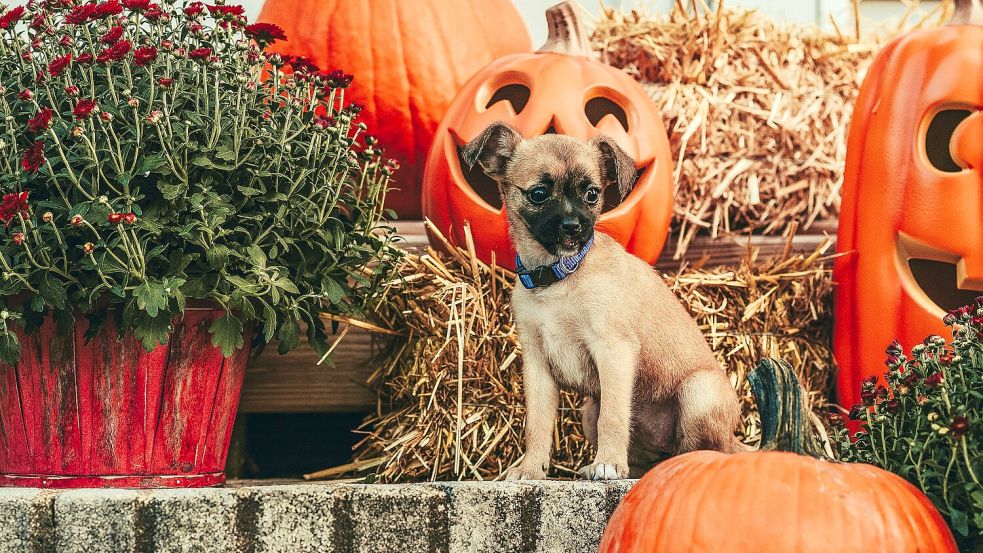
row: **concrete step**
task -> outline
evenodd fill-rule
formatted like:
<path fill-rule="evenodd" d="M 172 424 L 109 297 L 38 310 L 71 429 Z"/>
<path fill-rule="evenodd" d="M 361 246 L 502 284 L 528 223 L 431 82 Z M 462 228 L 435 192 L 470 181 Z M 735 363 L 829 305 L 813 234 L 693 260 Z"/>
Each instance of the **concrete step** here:
<path fill-rule="evenodd" d="M 178 490 L 74 490 L 0 489 L 0 553 L 78 552 L 82 553 L 209 552 L 374 552 L 595 552 L 609 515 L 635 481 L 589 482 L 473 482 L 394 485 L 309 483 L 268 485 L 236 484 L 221 488 Z"/>

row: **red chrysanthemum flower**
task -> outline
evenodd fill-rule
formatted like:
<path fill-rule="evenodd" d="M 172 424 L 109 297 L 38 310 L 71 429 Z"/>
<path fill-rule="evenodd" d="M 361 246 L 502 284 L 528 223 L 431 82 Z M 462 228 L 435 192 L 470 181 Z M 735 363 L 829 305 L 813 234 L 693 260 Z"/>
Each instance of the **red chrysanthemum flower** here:
<path fill-rule="evenodd" d="M 209 48 L 199 48 L 190 51 L 188 55 L 190 59 L 197 60 L 204 60 L 210 57 L 213 51 Z"/>
<path fill-rule="evenodd" d="M 284 65 L 288 65 L 292 67 L 295 72 L 317 73 L 320 69 L 310 58 L 301 56 L 283 55 L 283 61 Z"/>
<path fill-rule="evenodd" d="M 150 64 L 157 59 L 158 53 L 157 49 L 152 46 L 147 46 L 136 49 L 134 52 L 134 63 L 138 66 L 145 66 Z"/>
<path fill-rule="evenodd" d="M 101 63 L 107 63 L 113 61 L 119 61 L 123 59 L 130 50 L 132 45 L 128 40 L 120 40 L 110 47 L 100 52 L 96 59 Z"/>
<path fill-rule="evenodd" d="M 99 42 L 106 44 L 115 44 L 122 36 L 124 30 L 122 26 L 116 26 L 112 27 L 106 34 L 99 38 Z"/>
<path fill-rule="evenodd" d="M 204 5 L 200 2 L 193 2 L 186 7 L 185 6 L 184 13 L 189 17 L 196 17 L 204 12 Z"/>
<path fill-rule="evenodd" d="M 165 14 L 161 7 L 157 4 L 152 4 L 144 11 L 144 17 L 150 21 L 155 22 L 163 18 Z"/>
<path fill-rule="evenodd" d="M 122 0 L 122 5 L 126 8 L 132 10 L 144 10 L 148 9 L 151 5 L 150 0 Z"/>
<path fill-rule="evenodd" d="M 335 69 L 325 75 L 328 87 L 333 88 L 347 88 L 351 83 L 353 79 L 353 75 L 344 73 L 341 69 Z"/>
<path fill-rule="evenodd" d="M 278 40 L 286 40 L 286 34 L 279 26 L 269 23 L 254 23 L 256 24 L 247 25 L 244 30 L 247 37 L 254 39 L 258 43 L 265 45 L 269 45 L 274 43 Z"/>
<path fill-rule="evenodd" d="M 924 382 L 926 386 L 931 388 L 935 388 L 941 385 L 943 381 L 943 373 L 940 371 L 927 376 Z"/>
<path fill-rule="evenodd" d="M 97 106 L 96 100 L 92 99 L 80 99 L 73 110 L 73 115 L 78 119 L 84 119 L 90 116 Z"/>
<path fill-rule="evenodd" d="M 244 15 L 244 8 L 240 5 L 210 5 L 206 7 L 210 13 L 215 17 L 236 16 Z"/>
<path fill-rule="evenodd" d="M 0 17 L 0 29 L 10 29 L 22 18 L 25 12 L 25 8 L 19 5 L 18 7 L 12 8 Z"/>
<path fill-rule="evenodd" d="M 17 98 L 20 100 L 27 101 L 29 100 L 34 96 L 31 90 L 25 87 L 19 94 L 18 92 Z"/>
<path fill-rule="evenodd" d="M 48 64 L 47 68 L 52 77 L 57 77 L 71 64 L 72 58 L 72 54 L 70 53 L 64 56 L 55 58 Z"/>
<path fill-rule="evenodd" d="M 95 4 L 79 4 L 72 8 L 65 16 L 64 21 L 69 24 L 80 25 L 85 23 L 92 17 L 95 6 Z"/>
<path fill-rule="evenodd" d="M 29 25 L 30 28 L 38 30 L 44 29 L 47 25 L 47 21 L 46 12 L 40 11 L 34 15 Z"/>
<path fill-rule="evenodd" d="M 93 63 L 94 59 L 93 55 L 89 53 L 79 54 L 75 59 L 76 63 L 82 63 L 80 64 L 90 65 Z"/>
<path fill-rule="evenodd" d="M 64 47 L 69 47 L 74 44 L 74 40 L 72 36 L 68 35 L 63 35 L 59 40 L 59 44 Z"/>
<path fill-rule="evenodd" d="M 3 195 L 3 201 L 0 201 L 0 220 L 10 226 L 10 222 L 14 220 L 20 212 L 26 215 L 30 208 L 26 201 L 31 192 L 11 192 L 13 193 Z M 42 143 L 42 149 L 45 147 Z M 37 141 L 35 145 L 39 144 Z"/>
<path fill-rule="evenodd" d="M 967 417 L 960 415 L 954 417 L 952 422 L 949 427 L 951 438 L 958 439 L 967 434 L 971 429 L 971 425 Z"/>
<path fill-rule="evenodd" d="M 174 79 L 169 77 L 161 77 L 158 81 L 158 83 L 161 87 L 166 89 L 171 87 L 173 85 Z"/>
<path fill-rule="evenodd" d="M 21 161 L 21 166 L 25 171 L 33 173 L 37 171 L 46 160 L 44 153 L 44 142 L 39 140 L 34 142 L 25 152 Z"/>
<path fill-rule="evenodd" d="M 95 5 L 90 16 L 93 19 L 103 19 L 114 15 L 118 15 L 122 13 L 122 7 L 117 0 L 107 0 L 109 1 Z"/>
<path fill-rule="evenodd" d="M 35 116 L 27 121 L 27 126 L 29 131 L 35 134 L 39 134 L 45 132 L 50 127 L 53 111 L 51 108 L 45 107 L 40 110 Z"/>

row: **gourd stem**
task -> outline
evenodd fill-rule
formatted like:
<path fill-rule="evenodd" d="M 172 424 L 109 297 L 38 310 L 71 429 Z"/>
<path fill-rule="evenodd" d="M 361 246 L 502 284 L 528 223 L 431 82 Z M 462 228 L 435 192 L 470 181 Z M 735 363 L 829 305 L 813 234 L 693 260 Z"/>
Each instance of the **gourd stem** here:
<path fill-rule="evenodd" d="M 955 5 L 953 14 L 948 23 L 950 25 L 979 25 L 983 26 L 983 0 L 955 0 Z"/>
<path fill-rule="evenodd" d="M 576 2 L 568 0 L 555 5 L 546 10 L 546 15 L 548 30 L 548 37 L 545 44 L 537 51 L 541 53 L 550 52 L 589 57 L 592 51 L 589 37 L 581 21 L 580 13 L 581 9 Z"/>
<path fill-rule="evenodd" d="M 770 450 L 785 451 L 820 458 L 828 458 L 811 428 L 809 407 L 803 397 L 804 391 L 791 365 L 782 360 L 765 357 L 747 377 L 752 393 L 755 398 L 760 416 L 762 436 L 760 450 Z"/>

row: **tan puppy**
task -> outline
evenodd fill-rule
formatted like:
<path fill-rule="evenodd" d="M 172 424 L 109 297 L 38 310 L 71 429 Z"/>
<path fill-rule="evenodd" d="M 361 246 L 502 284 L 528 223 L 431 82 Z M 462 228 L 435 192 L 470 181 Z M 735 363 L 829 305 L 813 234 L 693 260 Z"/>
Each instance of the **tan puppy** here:
<path fill-rule="evenodd" d="M 637 178 L 634 161 L 611 140 L 602 136 L 585 143 L 567 136 L 551 134 L 527 140 L 505 123 L 494 123 L 461 150 L 462 160 L 469 165 L 479 164 L 498 184 L 507 212 L 512 239 L 527 275 L 518 282 L 511 302 L 518 334 L 524 351 L 524 378 L 526 405 L 526 450 L 523 460 L 506 474 L 511 479 L 543 479 L 549 462 L 559 388 L 576 390 L 589 398 L 582 411 L 585 434 L 597 450 L 594 462 L 579 472 L 590 479 L 626 478 L 629 474 L 629 450 L 650 465 L 655 457 L 701 449 L 731 452 L 739 446 L 734 434 L 740 415 L 737 395 L 695 323 L 655 271 L 606 235 L 593 231 L 602 207 L 605 187 L 615 187 L 624 198 Z M 564 258 L 567 269 L 560 280 L 551 266 Z"/>

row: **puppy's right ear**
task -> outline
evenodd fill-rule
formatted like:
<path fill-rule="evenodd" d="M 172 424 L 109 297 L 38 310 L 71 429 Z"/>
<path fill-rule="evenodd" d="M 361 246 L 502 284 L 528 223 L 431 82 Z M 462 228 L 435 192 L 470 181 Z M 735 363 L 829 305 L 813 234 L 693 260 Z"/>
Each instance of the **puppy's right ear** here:
<path fill-rule="evenodd" d="M 489 177 L 498 180 L 502 179 L 508 162 L 522 138 L 519 132 L 504 122 L 495 122 L 487 127 L 481 134 L 463 146 L 461 153 L 462 159 L 471 169 L 477 162 Z"/>

